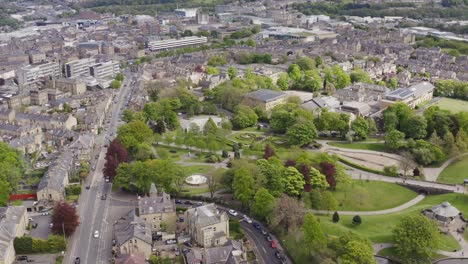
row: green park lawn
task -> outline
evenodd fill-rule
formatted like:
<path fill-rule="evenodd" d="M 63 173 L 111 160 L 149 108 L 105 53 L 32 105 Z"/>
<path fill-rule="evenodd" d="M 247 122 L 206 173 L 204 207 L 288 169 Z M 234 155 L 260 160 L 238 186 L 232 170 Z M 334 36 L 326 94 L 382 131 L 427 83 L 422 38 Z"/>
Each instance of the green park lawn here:
<path fill-rule="evenodd" d="M 454 113 L 460 112 L 463 111 L 468 111 L 468 102 L 466 101 L 455 99 L 447 98 L 443 98 L 438 102 L 435 104 L 441 108 L 441 109 L 448 110 Z"/>
<path fill-rule="evenodd" d="M 391 247 L 380 250 L 377 254 L 377 255 L 381 256 L 392 257 L 390 258 L 395 258 L 396 254 L 396 248 L 394 247 Z M 438 259 L 442 259 L 447 257 L 446 256 L 436 253 L 433 254 L 433 258 L 434 260 Z"/>
<path fill-rule="evenodd" d="M 385 152 L 387 151 L 385 146 L 384 143 L 376 143 L 356 142 L 350 143 L 344 142 L 329 142 L 328 144 L 332 146 L 343 148 L 353 149 L 368 150 L 381 152 Z"/>
<path fill-rule="evenodd" d="M 340 215 L 340 221 L 334 224 L 331 220 L 331 215 L 327 216 L 319 216 L 320 220 L 325 232 L 330 235 L 339 235 L 345 232 L 350 231 L 357 233 L 365 237 L 369 238 L 372 242 L 376 243 L 393 242 L 392 231 L 402 218 L 406 216 L 420 214 L 422 210 L 447 201 L 456 207 L 466 215 L 468 212 L 468 196 L 460 194 L 451 193 L 441 195 L 429 196 L 417 204 L 409 208 L 399 212 L 382 215 L 377 215 L 361 216 L 362 220 L 362 224 L 358 226 L 352 224 L 353 215 Z M 446 249 L 453 247 L 450 241 L 450 238 L 444 238 L 444 244 L 449 246 L 442 247 Z M 381 194 L 385 196 L 389 194 Z M 391 194 L 389 196 L 393 197 Z"/>
<path fill-rule="evenodd" d="M 417 196 L 416 193 L 406 188 L 396 184 L 378 181 L 354 180 L 347 186 L 342 188 L 338 186 L 337 190 L 332 192 L 337 200 L 339 205 L 338 210 L 341 211 L 374 211 L 387 209 L 396 207 L 409 201 Z"/>
<path fill-rule="evenodd" d="M 461 184 L 465 181 L 463 180 L 468 178 L 468 174 L 465 172 L 468 172 L 468 156 L 464 156 L 461 160 L 454 162 L 444 169 L 437 179 L 437 181 L 446 183 Z"/>
<path fill-rule="evenodd" d="M 193 165 L 189 166 L 184 166 L 184 170 L 186 171 L 187 176 L 198 173 L 203 174 L 207 173 L 212 170 L 213 170 L 213 166 L 205 165 Z"/>

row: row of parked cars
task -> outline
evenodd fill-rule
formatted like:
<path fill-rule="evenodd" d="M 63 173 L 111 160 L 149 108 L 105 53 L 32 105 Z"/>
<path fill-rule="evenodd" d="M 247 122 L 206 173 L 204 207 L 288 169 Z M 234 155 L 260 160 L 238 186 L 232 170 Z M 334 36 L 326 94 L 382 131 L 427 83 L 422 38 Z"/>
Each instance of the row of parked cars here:
<path fill-rule="evenodd" d="M 264 235 L 266 240 L 269 242 L 270 242 L 271 248 L 275 249 L 275 257 L 280 260 L 281 260 L 281 263 L 287 263 L 287 258 L 276 248 L 278 247 L 277 243 L 267 231 L 257 222 L 253 222 L 252 224 L 254 227 L 256 229 Z"/>

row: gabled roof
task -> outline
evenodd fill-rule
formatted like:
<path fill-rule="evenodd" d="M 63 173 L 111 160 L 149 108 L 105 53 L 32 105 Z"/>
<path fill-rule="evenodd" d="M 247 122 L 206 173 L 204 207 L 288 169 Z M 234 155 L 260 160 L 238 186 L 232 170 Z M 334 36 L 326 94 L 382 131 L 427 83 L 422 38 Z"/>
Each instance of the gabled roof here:
<path fill-rule="evenodd" d="M 135 209 L 132 209 L 124 216 L 116 221 L 114 225 L 114 237 L 118 245 L 121 245 L 128 241 L 128 240 L 137 238 L 151 245 L 152 241 L 152 235 L 151 228 L 150 224 L 141 219 L 137 215 L 136 217 Z"/>
<path fill-rule="evenodd" d="M 286 96 L 286 94 L 285 93 L 272 90 L 264 89 L 260 89 L 262 90 L 259 90 L 246 94 L 245 97 L 251 98 L 267 103 L 265 102 L 270 102 Z"/>

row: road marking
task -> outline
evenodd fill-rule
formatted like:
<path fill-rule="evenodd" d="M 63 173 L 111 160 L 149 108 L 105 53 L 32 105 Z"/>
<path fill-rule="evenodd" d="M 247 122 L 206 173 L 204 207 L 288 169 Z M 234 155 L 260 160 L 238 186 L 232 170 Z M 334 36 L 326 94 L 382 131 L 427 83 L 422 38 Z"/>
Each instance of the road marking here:
<path fill-rule="evenodd" d="M 266 248 L 262 246 L 262 248 L 265 254 L 267 253 L 266 249 L 264 249 Z"/>

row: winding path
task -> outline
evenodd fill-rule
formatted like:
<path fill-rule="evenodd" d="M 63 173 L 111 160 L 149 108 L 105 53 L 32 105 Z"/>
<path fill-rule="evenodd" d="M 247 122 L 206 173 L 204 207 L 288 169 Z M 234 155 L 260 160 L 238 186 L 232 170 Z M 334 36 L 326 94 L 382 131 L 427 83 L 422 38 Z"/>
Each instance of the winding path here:
<path fill-rule="evenodd" d="M 460 158 L 466 155 L 468 155 L 468 152 L 463 154 L 459 157 L 453 157 L 449 159 L 440 166 L 441 167 L 435 168 L 424 168 L 424 172 L 425 178 L 429 181 L 436 181 L 437 179 L 444 169 L 455 161 L 457 161 L 457 158 Z"/>
<path fill-rule="evenodd" d="M 408 208 L 414 205 L 415 205 L 425 198 L 425 194 L 420 194 L 411 200 L 399 206 L 392 208 L 383 210 L 375 211 L 338 211 L 339 214 L 344 215 L 375 215 L 388 214 L 398 212 Z M 310 212 L 318 214 L 329 214 L 330 212 L 331 211 L 323 210 L 309 210 Z"/>

